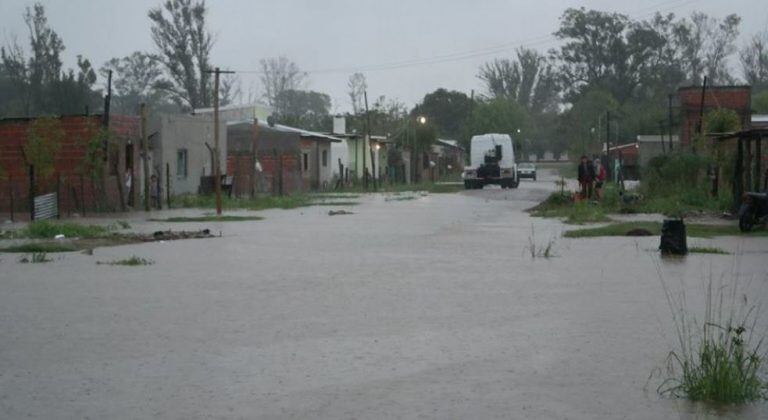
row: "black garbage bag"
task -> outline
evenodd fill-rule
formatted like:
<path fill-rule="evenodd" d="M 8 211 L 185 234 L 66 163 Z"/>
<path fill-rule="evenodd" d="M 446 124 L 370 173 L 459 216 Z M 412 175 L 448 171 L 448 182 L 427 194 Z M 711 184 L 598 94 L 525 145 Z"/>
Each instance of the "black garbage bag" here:
<path fill-rule="evenodd" d="M 687 242 L 686 228 L 683 220 L 678 220 L 672 219 L 670 220 L 664 220 L 662 228 L 660 246 L 659 248 L 663 254 L 678 255 L 685 255 L 688 253 Z"/>

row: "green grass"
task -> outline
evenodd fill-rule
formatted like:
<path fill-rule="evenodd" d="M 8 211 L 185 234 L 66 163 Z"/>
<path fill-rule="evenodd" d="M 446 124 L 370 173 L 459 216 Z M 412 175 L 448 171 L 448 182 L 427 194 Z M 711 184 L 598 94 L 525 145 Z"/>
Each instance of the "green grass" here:
<path fill-rule="evenodd" d="M 580 238 L 610 236 L 625 236 L 628 231 L 635 229 L 646 229 L 654 235 L 661 235 L 662 222 L 624 222 L 622 223 L 614 223 L 604 226 L 571 230 L 565 232 L 563 237 L 572 238 Z M 686 224 L 686 228 L 687 236 L 692 237 L 709 238 L 717 236 L 768 236 L 768 230 L 759 230 L 748 233 L 741 233 L 736 225 Z"/>
<path fill-rule="evenodd" d="M 723 255 L 729 255 L 730 253 L 722 249 L 714 247 L 689 247 L 688 251 L 691 253 L 716 254 Z"/>
<path fill-rule="evenodd" d="M 53 238 L 57 235 L 62 234 L 68 238 L 78 237 L 81 238 L 92 238 L 104 236 L 109 233 L 109 229 L 105 227 L 97 225 L 85 225 L 69 222 L 56 222 L 44 220 L 40 221 L 34 221 L 21 230 L 20 234 L 27 238 L 40 239 L 49 239 Z"/>
<path fill-rule="evenodd" d="M 206 216 L 186 217 L 172 217 L 160 219 L 149 219 L 150 221 L 159 222 L 170 222 L 174 223 L 191 222 L 224 222 L 247 221 L 263 220 L 263 217 L 257 216 L 246 216 L 224 215 L 220 216 L 212 215 L 204 215 Z"/>
<path fill-rule="evenodd" d="M 354 206 L 359 204 L 359 202 L 349 201 L 324 201 L 320 202 L 313 202 L 307 205 L 310 206 Z"/>
<path fill-rule="evenodd" d="M 48 253 L 71 252 L 79 250 L 75 247 L 67 244 L 47 243 L 31 243 L 27 244 L 16 245 L 3 248 L 0 248 L 0 252 L 13 253 Z"/>
<path fill-rule="evenodd" d="M 355 199 L 360 197 L 360 194 L 346 193 L 348 194 L 342 193 L 313 193 L 308 195 L 312 199 Z"/>
<path fill-rule="evenodd" d="M 766 354 L 762 347 L 764 340 L 764 331 L 756 331 L 759 319 L 759 301 L 748 303 L 746 295 L 738 291 L 738 282 L 728 285 L 714 285 L 710 277 L 707 289 L 703 322 L 698 322 L 696 316 L 686 308 L 685 293 L 672 293 L 662 278 L 662 283 L 673 318 L 679 347 L 670 352 L 667 361 L 667 377 L 657 389 L 660 394 L 686 398 L 691 400 L 734 404 L 768 399 L 768 383 L 761 375 L 766 359 Z"/>
<path fill-rule="evenodd" d="M 554 192 L 546 200 L 528 211 L 535 217 L 558 218 L 563 218 L 566 224 L 580 224 L 601 222 L 605 222 L 610 220 L 602 206 L 593 202 L 582 201 L 574 203 L 568 193 L 562 194 L 559 192 Z"/>
<path fill-rule="evenodd" d="M 154 261 L 135 256 L 126 259 L 122 259 L 105 262 L 100 261 L 96 263 L 100 265 L 137 266 L 145 266 L 154 264 Z"/>
<path fill-rule="evenodd" d="M 267 196 L 250 199 L 251 198 L 234 198 L 222 197 L 222 208 L 227 209 L 263 210 L 270 209 L 291 209 L 316 205 L 325 205 L 326 201 L 316 201 L 327 197 L 298 194 L 287 196 Z M 173 198 L 172 207 L 179 208 L 199 208 L 210 209 L 215 208 L 215 197 L 211 195 L 181 195 Z"/>

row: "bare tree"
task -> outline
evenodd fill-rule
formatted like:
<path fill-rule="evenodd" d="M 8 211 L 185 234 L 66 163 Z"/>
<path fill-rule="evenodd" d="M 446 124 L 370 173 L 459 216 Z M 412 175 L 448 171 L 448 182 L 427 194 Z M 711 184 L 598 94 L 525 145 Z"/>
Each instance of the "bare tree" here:
<path fill-rule="evenodd" d="M 172 81 L 169 89 L 177 103 L 187 105 L 194 108 L 211 106 L 211 75 L 205 72 L 211 69 L 209 58 L 213 43 L 213 38 L 207 29 L 205 20 L 207 9 L 204 0 L 166 0 L 163 6 L 151 9 L 148 14 L 152 24 L 152 38 L 159 51 L 161 59 Z"/>
<path fill-rule="evenodd" d="M 299 69 L 298 65 L 284 56 L 274 58 L 262 59 L 260 61 L 261 73 L 260 77 L 264 90 L 264 96 L 269 106 L 274 107 L 278 104 L 276 100 L 282 92 L 289 90 L 300 90 L 303 86 L 307 75 Z"/>
<path fill-rule="evenodd" d="M 768 30 L 764 32 L 754 35 L 747 44 L 740 50 L 740 60 L 744 77 L 747 83 L 753 86 L 757 89 L 768 88 Z"/>
<path fill-rule="evenodd" d="M 354 73 L 349 78 L 348 84 L 350 101 L 353 109 L 353 113 L 357 115 L 364 111 L 364 95 L 367 88 L 367 83 L 364 74 L 360 73 Z"/>

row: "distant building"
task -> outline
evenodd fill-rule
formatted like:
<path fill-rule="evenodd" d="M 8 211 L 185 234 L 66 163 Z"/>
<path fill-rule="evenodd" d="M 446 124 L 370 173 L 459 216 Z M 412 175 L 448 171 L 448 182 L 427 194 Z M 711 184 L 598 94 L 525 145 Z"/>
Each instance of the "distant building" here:
<path fill-rule="evenodd" d="M 671 143 L 669 136 L 655 135 L 637 135 L 638 155 L 638 164 L 641 168 L 646 166 L 653 157 L 679 149 L 679 136 L 672 136 Z"/>

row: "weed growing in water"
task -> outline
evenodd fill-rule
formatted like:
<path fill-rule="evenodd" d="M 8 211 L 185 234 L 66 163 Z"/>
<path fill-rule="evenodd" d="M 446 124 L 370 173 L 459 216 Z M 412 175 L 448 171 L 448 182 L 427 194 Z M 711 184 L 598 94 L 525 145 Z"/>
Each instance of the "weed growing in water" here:
<path fill-rule="evenodd" d="M 48 258 L 46 252 L 33 252 L 30 257 L 24 257 L 19 260 L 20 263 L 45 263 L 53 261 L 52 259 Z"/>
<path fill-rule="evenodd" d="M 740 403 L 764 399 L 768 399 L 768 382 L 760 376 L 767 355 L 762 348 L 764 337 L 755 329 L 759 316 L 759 306 L 748 302 L 747 295 L 738 292 L 738 279 L 736 275 L 732 285 L 715 285 L 711 277 L 708 281 L 703 322 L 699 323 L 687 310 L 684 292 L 673 294 L 659 272 L 666 297 L 675 325 L 679 348 L 668 355 L 667 362 L 667 377 L 656 390 L 661 394 L 687 398 L 691 400 L 724 403 Z"/>
<path fill-rule="evenodd" d="M 532 259 L 540 258 L 544 258 L 548 259 L 555 256 L 554 251 L 554 246 L 555 242 L 554 239 L 550 239 L 545 245 L 540 245 L 536 243 L 534 226 L 532 226 L 531 232 L 531 236 L 528 237 L 528 246 L 524 249 L 529 252 Z"/>

